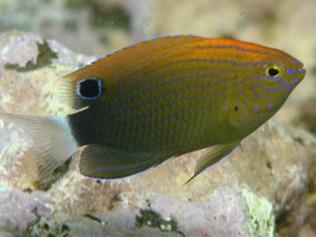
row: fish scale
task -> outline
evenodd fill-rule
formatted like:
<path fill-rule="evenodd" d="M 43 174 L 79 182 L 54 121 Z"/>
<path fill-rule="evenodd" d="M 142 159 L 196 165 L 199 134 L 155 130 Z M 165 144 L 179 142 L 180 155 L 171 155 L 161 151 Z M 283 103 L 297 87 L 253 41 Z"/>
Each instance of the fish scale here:
<path fill-rule="evenodd" d="M 160 80 L 160 82 L 155 84 L 153 92 L 155 92 L 154 90 L 161 89 L 166 90 L 169 88 L 161 88 L 160 84 L 165 84 L 169 87 L 173 86 L 175 87 L 179 86 L 179 84 L 183 86 L 184 88 L 189 89 L 194 89 L 194 88 L 198 89 L 199 85 L 198 86 L 197 80 L 200 78 L 198 74 L 197 76 L 190 76 L 186 77 L 192 80 L 189 81 L 185 81 L 185 75 L 184 77 L 178 76 L 176 79 L 178 80 L 170 80 L 166 79 L 164 80 Z M 210 82 L 208 82 L 205 80 L 203 82 L 203 83 L 207 83 L 210 85 L 212 85 L 213 84 L 213 80 L 210 80 Z M 145 99 L 143 93 L 138 93 L 142 99 Z M 208 74 L 201 78 L 202 79 L 209 79 L 211 78 L 207 78 L 207 75 L 211 74 L 209 72 Z M 194 85 L 190 85 L 194 79 L 195 79 Z M 156 95 L 152 96 L 155 100 L 155 96 Z M 189 85 L 183 83 L 187 82 Z M 159 79 L 158 78 L 157 82 L 159 81 Z M 172 83 L 172 82 L 176 82 L 177 83 Z"/>
<path fill-rule="evenodd" d="M 213 39 L 194 36 L 174 36 L 155 39 L 139 43 L 122 49 L 98 60 L 94 63 L 69 74 L 56 82 L 54 94 L 64 103 L 73 108 L 73 113 L 65 117 L 55 117 L 43 118 L 12 115 L 2 115 L 13 119 L 32 136 L 39 158 L 39 172 L 44 173 L 57 167 L 80 148 L 82 148 L 79 165 L 80 172 L 84 175 L 99 178 L 122 178 L 143 171 L 164 161 L 171 157 L 204 148 L 208 148 L 197 163 L 193 177 L 231 152 L 243 139 L 254 131 L 276 113 L 296 86 L 301 82 L 305 75 L 302 63 L 283 51 L 248 42 L 230 39 Z"/>
<path fill-rule="evenodd" d="M 170 98 L 166 98 L 174 102 L 179 100 L 180 102 L 178 107 L 182 105 L 185 100 L 183 98 L 185 96 L 186 100 L 196 96 L 194 94 L 200 95 L 200 97 L 196 97 L 198 98 L 202 98 L 201 97 L 201 94 L 206 94 L 207 95 L 205 101 L 209 96 L 209 91 L 202 91 L 202 93 L 201 93 L 197 90 L 197 88 L 193 88 L 187 87 L 187 90 L 191 93 L 186 94 L 185 91 L 181 90 L 182 92 L 182 99 Z M 177 112 L 176 108 L 172 108 L 171 106 L 170 110 L 173 111 L 173 114 L 177 114 L 181 111 L 183 115 L 183 116 L 187 116 L 189 114 L 186 114 L 184 109 L 179 109 L 179 107 Z M 165 126 L 164 128 L 161 128 L 157 125 L 156 130 L 164 129 L 173 133 L 167 135 L 169 136 L 173 135 L 178 136 L 178 134 L 176 134 L 172 131 L 170 127 Z M 160 119 L 156 122 L 158 123 L 163 121 L 164 116 L 162 116 L 156 115 L 158 116 L 153 116 L 158 118 Z M 187 110 L 190 110 L 193 106 L 194 108 L 194 102 L 197 102 L 193 100 L 192 102 L 191 100 L 192 105 L 189 104 Z M 140 127 L 146 127 L 146 123 L 142 120 L 140 124 Z M 164 114 L 167 118 L 169 115 L 167 114 L 170 114 L 169 111 L 164 111 L 163 115 Z M 153 112 L 157 111 L 157 110 L 154 105 L 150 104 L 149 107 L 154 107 Z M 164 108 L 164 104 L 160 103 L 157 105 L 163 108 Z M 136 120 L 136 122 L 135 119 L 134 120 L 136 123 L 142 116 L 138 116 Z M 131 121 L 134 118 L 132 117 L 128 116 L 128 117 Z M 154 124 L 152 124 L 151 128 L 155 128 L 154 127 L 155 122 Z M 135 129 L 133 129 L 133 130 L 136 135 Z M 201 91 L 204 88 L 200 88 Z M 145 131 L 146 134 L 149 131 Z M 189 134 L 192 131 L 188 131 Z M 133 121 L 130 122 L 133 123 Z M 197 112 L 199 111 L 194 111 Z"/>
<path fill-rule="evenodd" d="M 141 116 L 156 116 L 160 118 L 159 123 L 164 117 L 164 115 L 159 115 L 159 113 L 155 113 L 158 109 L 165 111 L 161 114 L 168 114 L 169 110 L 163 110 L 169 100 L 176 104 L 179 99 L 181 105 L 184 103 L 186 99 L 194 98 L 194 94 L 185 94 L 186 90 L 182 88 L 175 91 L 166 89 L 162 92 L 158 91 L 152 95 L 152 99 L 139 91 L 142 91 L 143 85 L 138 87 L 140 83 L 146 84 L 147 83 L 151 83 L 156 87 L 155 89 L 159 88 L 159 84 L 164 83 L 167 77 L 163 78 L 163 74 L 169 74 L 165 67 L 161 67 L 159 64 L 147 69 L 146 64 L 143 66 L 146 70 L 142 70 L 142 66 L 140 66 L 136 69 L 132 70 L 140 80 L 133 84 L 136 88 L 129 88 L 130 91 L 136 95 L 136 98 L 132 96 L 129 98 L 130 94 L 129 92 L 124 90 L 124 87 L 120 87 L 121 93 L 126 95 L 127 99 L 121 98 L 118 94 L 117 98 L 119 102 L 116 103 L 122 105 L 121 111 L 123 114 L 119 113 L 119 115 L 123 121 L 132 123 L 135 122 L 142 121 L 141 126 L 146 126 L 146 119 L 140 120 Z M 213 57 L 211 62 L 207 62 L 203 55 L 198 57 L 192 58 L 192 54 L 190 54 L 190 48 L 183 47 L 185 48 L 181 52 L 181 56 L 178 57 L 176 62 L 165 63 L 171 71 L 170 66 L 171 65 L 175 66 L 175 73 L 176 75 L 178 70 L 181 76 L 181 68 L 184 60 L 186 60 L 189 65 L 185 70 L 190 70 L 190 66 L 195 69 L 200 68 L 199 65 L 204 64 L 209 64 L 208 70 L 213 67 L 213 71 L 223 68 L 234 70 L 234 64 L 246 63 L 250 60 L 246 56 L 241 59 L 246 58 L 248 61 L 243 61 L 239 62 L 234 58 L 241 56 L 240 52 L 236 53 L 229 48 L 221 49 L 216 48 L 212 55 Z M 199 89 L 197 83 L 190 89 L 190 83 L 195 79 L 192 75 L 192 79 L 188 81 L 187 90 L 195 92 Z M 232 86 L 227 83 L 222 82 L 220 86 L 214 87 L 217 91 L 221 90 L 223 92 L 227 87 Z M 220 101 L 220 97 L 213 99 L 210 103 L 210 107 L 214 106 L 215 101 Z M 176 113 L 180 111 L 185 114 L 185 110 L 176 110 L 176 108 L 170 108 Z M 161 62 L 168 62 L 171 58 L 165 55 L 165 59 Z M 180 79 L 182 77 L 178 77 L 179 81 L 182 85 L 186 82 Z M 240 74 L 242 69 L 247 71 L 247 68 L 243 68 L 238 70 L 238 74 Z M 181 93 L 184 97 L 176 97 L 177 93 Z M 127 85 L 130 85 L 128 77 L 125 80 Z M 233 80 L 229 74 L 226 78 Z M 163 129 L 170 130 L 166 125 Z M 126 110 L 130 111 L 124 117 Z M 154 80 L 147 75 L 154 76 Z M 129 99 L 130 99 L 136 103 L 130 103 Z M 191 72 L 194 76 L 194 70 L 191 69 Z M 180 66 L 175 63 L 180 61 Z M 216 78 L 217 81 L 223 78 Z M 206 93 L 200 93 L 200 95 L 204 95 Z M 175 84 L 175 88 L 179 85 Z M 147 108 L 151 108 L 149 112 Z M 111 116 L 111 112 L 109 112 L 109 116 Z M 123 118 L 127 117 L 127 121 Z M 130 144 L 131 148 L 134 144 Z M 230 53 L 225 52 L 230 50 Z M 214 77 L 209 79 L 214 80 Z M 196 52 L 193 56 L 198 54 Z M 213 63 L 212 67 L 209 66 Z M 247 54 L 253 54 L 252 52 Z M 161 103 L 157 103 L 158 100 Z M 227 55 L 230 56 L 228 59 Z"/>

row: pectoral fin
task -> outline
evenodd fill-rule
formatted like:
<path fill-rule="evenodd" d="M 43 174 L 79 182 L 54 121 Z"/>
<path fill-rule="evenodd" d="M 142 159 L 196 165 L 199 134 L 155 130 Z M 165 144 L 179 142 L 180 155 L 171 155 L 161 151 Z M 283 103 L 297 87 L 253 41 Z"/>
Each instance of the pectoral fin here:
<path fill-rule="evenodd" d="M 231 142 L 233 143 L 214 145 L 216 146 L 211 147 L 207 150 L 205 154 L 202 155 L 200 159 L 199 159 L 195 168 L 194 175 L 184 184 L 186 184 L 192 180 L 199 174 L 208 167 L 215 164 L 217 162 L 233 151 L 239 144 L 240 140 L 235 142 Z"/>
<path fill-rule="evenodd" d="M 162 162 L 171 156 L 173 156 L 169 153 L 147 152 L 133 152 L 115 149 L 110 147 L 93 145 L 89 145 L 84 148 L 81 154 L 80 163 L 79 165 L 80 171 L 83 175 L 96 178 L 103 178 L 107 179 L 120 178 L 128 176 L 145 170 Z"/>

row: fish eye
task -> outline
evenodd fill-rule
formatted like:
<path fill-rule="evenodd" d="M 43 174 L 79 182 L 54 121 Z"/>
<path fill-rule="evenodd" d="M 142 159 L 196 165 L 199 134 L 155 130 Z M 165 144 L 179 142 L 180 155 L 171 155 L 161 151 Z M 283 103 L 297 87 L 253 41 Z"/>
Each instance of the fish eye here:
<path fill-rule="evenodd" d="M 97 98 L 102 94 L 103 90 L 102 85 L 102 81 L 100 78 L 90 77 L 88 78 L 86 78 L 77 82 L 77 94 L 82 98 L 88 100 L 92 100 Z"/>
<path fill-rule="evenodd" d="M 274 78 L 279 77 L 283 75 L 283 68 L 281 66 L 277 65 L 272 65 L 268 66 L 265 70 L 265 72 L 266 76 Z"/>

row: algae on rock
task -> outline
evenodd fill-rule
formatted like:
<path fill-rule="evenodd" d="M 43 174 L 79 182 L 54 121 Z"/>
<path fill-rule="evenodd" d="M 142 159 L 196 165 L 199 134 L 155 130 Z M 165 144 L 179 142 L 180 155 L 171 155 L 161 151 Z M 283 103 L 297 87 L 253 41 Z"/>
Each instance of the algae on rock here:
<path fill-rule="evenodd" d="M 242 189 L 242 195 L 245 200 L 247 211 L 247 215 L 248 219 L 247 224 L 248 233 L 253 237 L 273 237 L 275 232 L 275 217 L 273 209 L 273 205 L 269 201 L 264 198 L 257 197 L 254 193 L 250 192 L 246 189 Z"/>

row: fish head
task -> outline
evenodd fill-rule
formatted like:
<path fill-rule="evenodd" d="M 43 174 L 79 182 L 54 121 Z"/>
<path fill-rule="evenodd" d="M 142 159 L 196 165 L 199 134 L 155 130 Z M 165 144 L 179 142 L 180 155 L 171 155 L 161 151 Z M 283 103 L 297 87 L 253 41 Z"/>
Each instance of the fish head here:
<path fill-rule="evenodd" d="M 301 62 L 288 54 L 282 51 L 274 49 L 270 49 L 269 52 L 259 56 L 260 60 L 253 70 L 255 70 L 254 77 L 249 82 L 249 100 L 251 100 L 249 110 L 256 114 L 257 113 L 270 113 L 274 114 L 281 107 L 295 87 L 302 81 L 305 75 L 305 70 Z"/>
<path fill-rule="evenodd" d="M 231 89 L 231 96 L 228 103 L 230 108 L 229 115 L 229 120 L 232 125 L 244 134 L 248 133 L 259 127 L 279 110 L 295 87 L 302 81 L 305 75 L 305 70 L 303 64 L 298 60 L 286 53 L 280 50 L 263 47 L 262 48 L 256 49 L 257 53 L 247 58 L 242 58 L 245 62 L 242 68 L 238 68 L 240 77 L 240 81 Z"/>
<path fill-rule="evenodd" d="M 257 70 L 257 74 L 254 80 L 260 80 L 263 82 L 259 82 L 257 90 L 261 90 L 266 101 L 271 101 L 267 105 L 268 109 L 274 108 L 278 109 L 282 105 L 286 99 L 297 85 L 302 81 L 305 75 L 305 70 L 302 63 L 298 60 L 294 58 L 286 53 L 278 50 L 274 50 L 276 51 L 272 51 L 271 55 L 264 55 L 261 59 L 263 63 L 258 65 Z"/>

